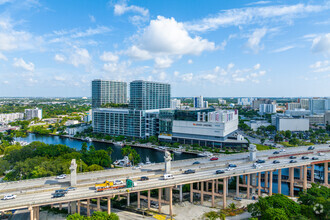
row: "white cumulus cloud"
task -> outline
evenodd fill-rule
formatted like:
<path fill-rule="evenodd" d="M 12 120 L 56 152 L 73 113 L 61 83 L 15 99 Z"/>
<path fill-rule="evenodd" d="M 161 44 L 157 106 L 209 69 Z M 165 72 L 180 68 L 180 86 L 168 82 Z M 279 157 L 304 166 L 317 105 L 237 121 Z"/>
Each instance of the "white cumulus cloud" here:
<path fill-rule="evenodd" d="M 149 14 L 149 10 L 138 6 L 133 5 L 129 6 L 128 7 L 126 3 L 121 3 L 123 4 L 118 4 L 114 5 L 114 14 L 117 15 L 123 15 L 124 13 L 131 12 L 138 13 L 144 16 L 147 16 Z"/>
<path fill-rule="evenodd" d="M 313 39 L 312 47 L 312 51 L 316 53 L 330 53 L 330 33 L 327 33 L 327 34 L 320 36 L 317 37 Z"/>
<path fill-rule="evenodd" d="M 259 28 L 261 29 L 257 29 L 250 35 L 246 44 L 246 48 L 247 47 L 253 51 L 257 53 L 259 50 L 263 48 L 264 47 L 260 45 L 261 39 L 266 35 L 267 31 L 267 29 L 265 28 Z"/>
<path fill-rule="evenodd" d="M 16 67 L 22 68 L 28 71 L 32 71 L 30 72 L 34 71 L 35 67 L 33 63 L 31 62 L 26 62 L 21 58 L 14 58 L 14 64 L 12 64 Z"/>
<path fill-rule="evenodd" d="M 105 62 L 117 62 L 119 59 L 119 57 L 111 52 L 107 52 L 105 51 L 100 57 L 101 60 Z"/>
<path fill-rule="evenodd" d="M 0 52 L 0 60 L 8 61 L 6 60 L 8 60 L 6 56 Z"/>
<path fill-rule="evenodd" d="M 87 66 L 91 61 L 91 57 L 87 49 L 81 48 L 76 48 L 74 52 L 71 54 L 70 59 L 70 63 L 76 67 L 80 66 L 78 65 L 83 65 Z"/>
<path fill-rule="evenodd" d="M 54 60 L 59 62 L 63 62 L 67 59 L 66 58 L 64 55 L 60 54 L 56 54 L 55 53 Z"/>

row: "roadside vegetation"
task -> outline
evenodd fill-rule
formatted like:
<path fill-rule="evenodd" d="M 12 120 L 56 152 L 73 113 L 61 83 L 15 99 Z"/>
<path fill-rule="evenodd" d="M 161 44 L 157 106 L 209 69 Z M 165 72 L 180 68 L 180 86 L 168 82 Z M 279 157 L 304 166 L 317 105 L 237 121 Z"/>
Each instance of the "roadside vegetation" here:
<path fill-rule="evenodd" d="M 105 212 L 104 212 L 97 211 L 93 212 L 92 216 L 89 217 L 80 215 L 80 214 L 75 213 L 75 214 L 70 215 L 65 219 L 70 220 L 119 220 L 119 218 L 117 214 L 115 213 L 111 213 L 110 215 Z"/>
<path fill-rule="evenodd" d="M 4 181 L 11 181 L 36 178 L 66 174 L 70 173 L 69 167 L 72 159 L 76 159 L 78 167 L 77 172 L 84 172 L 102 170 L 111 166 L 110 151 L 101 150 L 97 150 L 91 145 L 88 150 L 86 143 L 83 143 L 82 148 L 80 151 L 70 148 L 64 145 L 51 145 L 40 142 L 33 142 L 23 147 L 18 144 L 6 146 L 3 151 L 4 152 L 4 156 L 0 158 L 0 175 L 4 175 Z"/>
<path fill-rule="evenodd" d="M 269 197 L 260 198 L 258 202 L 248 205 L 248 210 L 254 218 L 264 220 L 282 220 L 297 219 L 302 220 L 313 219 L 318 220 L 329 219 L 330 205 L 330 190 L 328 187 L 322 186 L 312 183 L 312 187 L 305 192 L 300 192 L 298 202 L 292 200 L 286 196 L 281 194 L 276 194 Z"/>

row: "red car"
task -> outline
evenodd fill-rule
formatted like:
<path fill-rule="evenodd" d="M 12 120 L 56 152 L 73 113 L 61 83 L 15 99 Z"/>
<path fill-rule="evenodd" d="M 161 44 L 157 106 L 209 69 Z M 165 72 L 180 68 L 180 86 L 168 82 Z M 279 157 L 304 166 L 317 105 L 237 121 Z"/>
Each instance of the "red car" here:
<path fill-rule="evenodd" d="M 218 160 L 218 158 L 216 157 L 211 157 L 210 160 L 213 161 Z"/>

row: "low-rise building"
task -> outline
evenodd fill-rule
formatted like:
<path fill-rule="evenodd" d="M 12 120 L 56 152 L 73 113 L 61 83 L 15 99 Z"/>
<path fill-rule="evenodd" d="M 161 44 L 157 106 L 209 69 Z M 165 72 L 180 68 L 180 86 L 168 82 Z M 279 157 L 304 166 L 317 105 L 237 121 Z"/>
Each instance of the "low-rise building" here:
<path fill-rule="evenodd" d="M 309 119 L 305 118 L 299 118 L 287 117 L 278 115 L 274 117 L 272 117 L 272 122 L 274 122 L 274 126 L 276 126 L 277 130 L 280 131 L 287 131 L 285 130 L 294 131 L 308 131 L 309 129 Z"/>
<path fill-rule="evenodd" d="M 6 113 L 4 114 L 0 114 L 0 123 L 8 123 L 13 122 L 17 120 L 23 120 L 24 118 L 24 113 Z"/>
<path fill-rule="evenodd" d="M 304 117 L 308 119 L 309 119 L 309 124 L 312 125 L 325 125 L 325 114 L 316 114 L 314 115 L 309 115 Z"/>
<path fill-rule="evenodd" d="M 243 122 L 246 124 L 254 131 L 257 131 L 258 128 L 262 126 L 266 127 L 272 124 L 266 121 L 262 121 L 252 120 L 250 121 Z"/>

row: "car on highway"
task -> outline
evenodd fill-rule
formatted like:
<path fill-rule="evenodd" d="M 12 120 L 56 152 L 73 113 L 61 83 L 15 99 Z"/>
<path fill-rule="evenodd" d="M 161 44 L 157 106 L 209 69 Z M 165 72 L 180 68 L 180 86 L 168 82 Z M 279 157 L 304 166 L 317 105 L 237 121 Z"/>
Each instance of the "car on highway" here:
<path fill-rule="evenodd" d="M 308 146 L 308 150 L 314 150 L 316 148 L 314 146 L 310 146 L 309 148 Z"/>
<path fill-rule="evenodd" d="M 226 172 L 223 170 L 216 170 L 216 174 L 222 174 Z"/>
<path fill-rule="evenodd" d="M 275 151 L 275 152 L 272 153 L 274 154 L 279 154 L 279 151 Z"/>
<path fill-rule="evenodd" d="M 3 198 L 3 200 L 8 200 L 17 198 L 16 197 L 16 195 L 12 194 L 7 194 L 9 195 L 5 195 Z"/>
<path fill-rule="evenodd" d="M 295 160 L 290 160 L 289 164 L 290 163 L 297 163 L 297 161 Z"/>
<path fill-rule="evenodd" d="M 137 165 L 139 166 L 135 166 L 131 169 L 136 170 L 141 169 L 141 166 Z"/>
<path fill-rule="evenodd" d="M 63 197 L 66 195 L 63 193 L 54 193 L 52 198 L 58 198 Z"/>
<path fill-rule="evenodd" d="M 119 180 L 115 180 L 113 181 L 114 185 L 122 185 L 123 183 L 123 181 Z"/>
<path fill-rule="evenodd" d="M 142 176 L 140 179 L 140 181 L 145 181 L 149 180 L 149 177 L 145 176 Z"/>
<path fill-rule="evenodd" d="M 306 156 L 302 156 L 301 159 L 304 160 L 308 159 L 310 158 Z"/>
<path fill-rule="evenodd" d="M 243 199 L 240 197 L 234 197 L 233 199 L 237 201 L 241 201 Z"/>
<path fill-rule="evenodd" d="M 216 157 L 212 157 L 211 156 L 210 161 L 215 161 L 219 159 Z"/>
<path fill-rule="evenodd" d="M 60 193 L 64 194 L 68 193 L 68 190 L 66 189 L 58 189 L 60 190 L 55 190 L 55 195 L 56 193 Z"/>
<path fill-rule="evenodd" d="M 186 171 L 185 169 L 184 174 L 190 174 L 195 173 L 195 170 L 189 169 L 187 170 Z"/>
<path fill-rule="evenodd" d="M 71 186 L 65 189 L 68 191 L 75 191 L 76 189 L 76 187 L 71 187 Z"/>
<path fill-rule="evenodd" d="M 229 167 L 224 170 L 226 171 L 231 171 L 236 169 L 233 167 Z"/>
<path fill-rule="evenodd" d="M 262 165 L 258 163 L 254 163 L 253 166 L 255 169 L 262 168 Z"/>
<path fill-rule="evenodd" d="M 312 157 L 312 160 L 318 160 L 320 158 L 316 157 Z"/>
<path fill-rule="evenodd" d="M 163 175 L 164 179 L 164 180 L 173 179 L 174 179 L 174 178 L 173 174 L 165 174 Z"/>
<path fill-rule="evenodd" d="M 62 174 L 58 176 L 57 175 L 56 179 L 64 179 L 68 176 L 66 174 Z"/>
<path fill-rule="evenodd" d="M 298 157 L 294 156 L 290 156 L 289 159 L 296 159 Z"/>
<path fill-rule="evenodd" d="M 233 167 L 231 168 L 237 167 L 237 165 L 233 164 L 229 164 L 228 167 Z"/>
<path fill-rule="evenodd" d="M 154 201 L 150 201 L 150 205 L 152 208 L 156 208 L 156 210 L 159 206 L 158 203 Z"/>
<path fill-rule="evenodd" d="M 193 165 L 200 164 L 200 162 L 199 161 L 195 161 L 194 163 L 193 161 Z"/>
<path fill-rule="evenodd" d="M 319 155 L 320 156 L 324 156 L 325 154 L 326 153 L 319 152 L 318 156 Z"/>
<path fill-rule="evenodd" d="M 256 162 L 257 163 L 265 163 L 265 160 L 258 159 Z"/>
<path fill-rule="evenodd" d="M 273 163 L 276 164 L 280 163 L 280 161 L 278 160 L 274 160 Z"/>
<path fill-rule="evenodd" d="M 285 152 L 287 151 L 283 148 L 279 151 L 284 152 Z"/>

